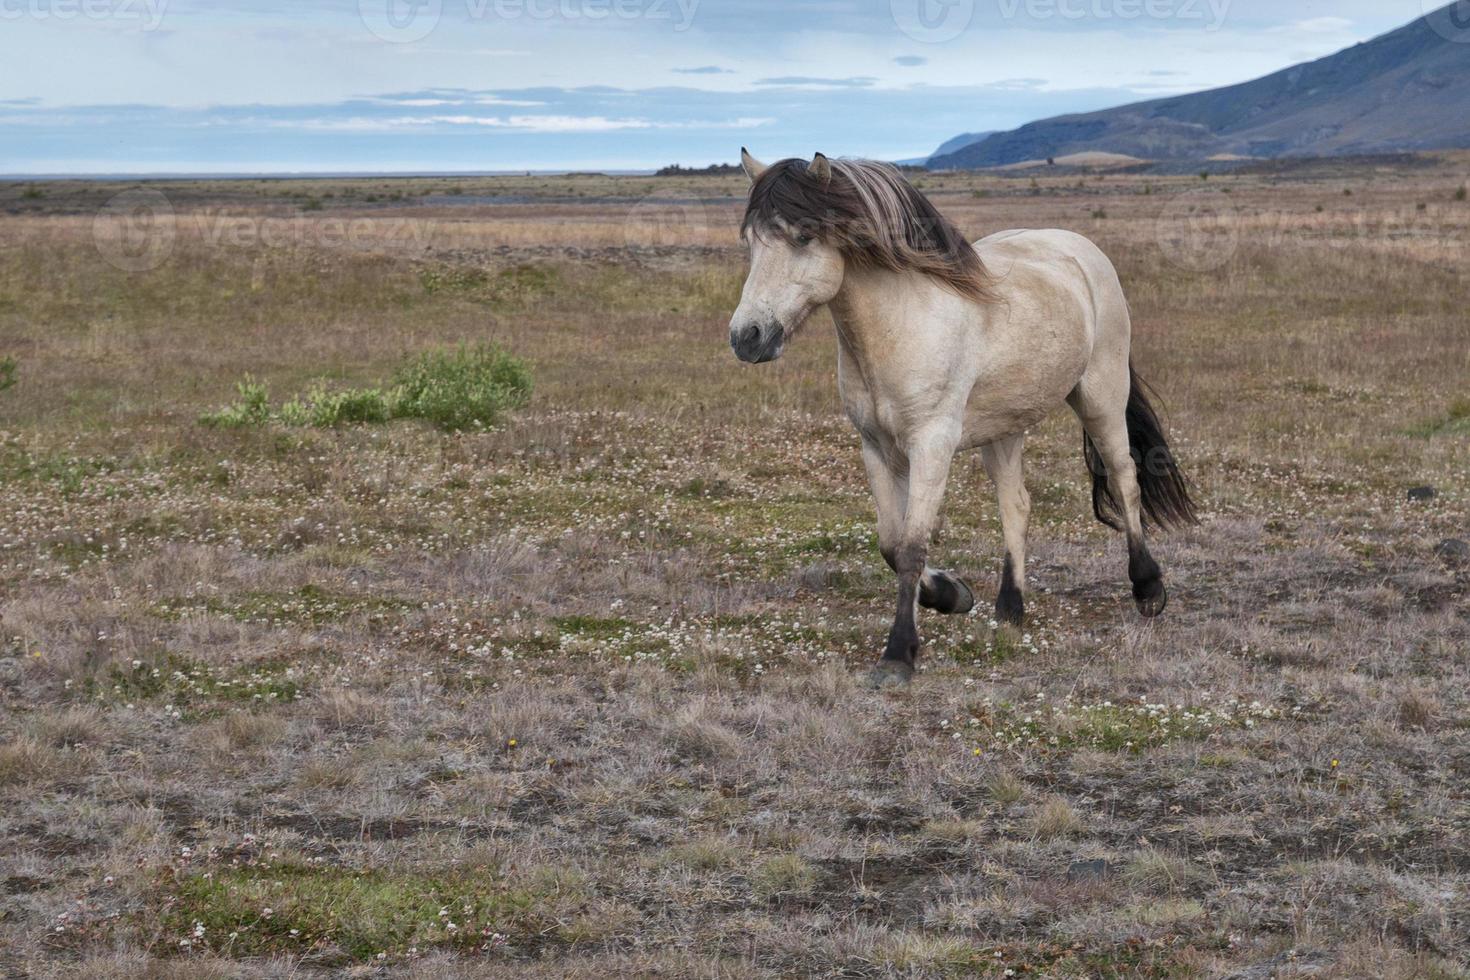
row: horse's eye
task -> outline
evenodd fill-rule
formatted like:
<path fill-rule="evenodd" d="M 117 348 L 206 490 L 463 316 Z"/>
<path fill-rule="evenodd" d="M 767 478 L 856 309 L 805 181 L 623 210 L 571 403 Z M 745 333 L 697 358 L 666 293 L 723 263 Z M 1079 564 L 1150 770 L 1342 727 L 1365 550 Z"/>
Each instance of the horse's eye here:
<path fill-rule="evenodd" d="M 814 236 L 807 234 L 801 234 L 796 237 L 795 242 L 798 247 L 804 247 L 810 244 L 814 241 Z"/>

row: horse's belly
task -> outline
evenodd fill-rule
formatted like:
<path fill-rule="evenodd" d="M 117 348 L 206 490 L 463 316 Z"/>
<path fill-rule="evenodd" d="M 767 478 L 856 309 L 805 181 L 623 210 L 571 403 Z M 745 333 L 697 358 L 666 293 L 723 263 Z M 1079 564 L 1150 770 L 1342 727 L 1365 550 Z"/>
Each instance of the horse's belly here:
<path fill-rule="evenodd" d="M 1058 401 L 1051 401 L 1045 405 L 1033 405 L 1019 406 L 1007 404 L 993 405 L 983 403 L 967 406 L 963 443 L 966 448 L 975 448 L 1025 431 L 1038 423 L 1057 406 Z"/>
<path fill-rule="evenodd" d="M 1077 384 L 1087 366 L 1087 353 L 1081 345 L 1074 345 L 1070 350 L 1053 352 L 1050 357 L 1038 357 L 1021 363 L 1013 362 L 982 371 L 971 391 L 965 410 L 964 441 L 970 447 L 979 446 L 1022 432 L 1037 424 L 1060 405 Z"/>
<path fill-rule="evenodd" d="M 1078 383 L 1090 363 L 1097 337 L 1095 306 L 1088 282 L 1075 263 L 1061 262 L 1052 269 L 1013 265 L 1008 282 L 1012 290 L 999 307 L 1002 312 L 987 320 L 973 365 L 974 379 L 966 401 L 965 439 L 969 445 L 981 445 L 1022 432 L 1035 425 L 1061 404 Z"/>

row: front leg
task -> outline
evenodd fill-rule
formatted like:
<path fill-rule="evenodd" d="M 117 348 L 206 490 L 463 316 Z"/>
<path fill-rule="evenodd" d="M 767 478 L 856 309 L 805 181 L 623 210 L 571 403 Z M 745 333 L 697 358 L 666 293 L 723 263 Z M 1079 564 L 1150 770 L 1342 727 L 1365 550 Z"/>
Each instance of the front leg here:
<path fill-rule="evenodd" d="M 898 554 L 908 508 L 909 472 L 906 460 L 894 459 L 899 453 L 885 451 L 880 443 L 864 436 L 863 456 L 877 512 L 879 550 L 885 561 L 896 573 L 899 569 Z M 925 566 L 920 580 L 918 599 L 919 606 L 946 615 L 962 615 L 971 611 L 975 602 L 973 593 L 967 584 L 954 574 Z"/>
<path fill-rule="evenodd" d="M 898 528 L 891 560 L 899 579 L 897 612 L 882 659 L 870 675 L 870 682 L 879 687 L 905 684 L 912 678 L 920 646 L 917 617 L 921 585 L 926 575 L 929 540 L 941 505 L 954 452 L 958 442 L 958 426 L 928 429 L 910 438 L 908 448 L 907 502 L 902 521 Z"/>
<path fill-rule="evenodd" d="M 898 450 L 888 450 L 876 440 L 863 436 L 862 454 L 876 508 L 879 550 L 888 566 L 897 571 L 897 552 L 908 504 L 908 474 L 907 461 L 899 458 Z"/>

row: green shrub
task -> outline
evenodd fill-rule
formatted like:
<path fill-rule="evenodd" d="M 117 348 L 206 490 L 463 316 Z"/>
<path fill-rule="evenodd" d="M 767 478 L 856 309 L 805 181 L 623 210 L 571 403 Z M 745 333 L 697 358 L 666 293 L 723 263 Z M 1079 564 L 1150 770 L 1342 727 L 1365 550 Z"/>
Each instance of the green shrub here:
<path fill-rule="evenodd" d="M 7 390 L 15 385 L 18 380 L 18 362 L 12 357 L 6 356 L 0 359 L 0 392 Z"/>
<path fill-rule="evenodd" d="M 393 381 L 395 417 L 424 419 L 448 431 L 485 428 L 497 421 L 504 411 L 523 405 L 529 396 L 532 384 L 529 370 L 523 362 L 497 347 L 482 347 L 425 353 L 414 363 L 398 372 Z"/>
<path fill-rule="evenodd" d="M 266 384 L 256 382 L 248 375 L 236 385 L 239 398 L 237 402 L 218 411 L 201 416 L 201 423 L 213 427 L 234 428 L 267 424 L 272 418 L 269 402 L 269 390 Z"/>
<path fill-rule="evenodd" d="M 313 406 L 311 402 L 298 395 L 282 405 L 274 418 L 283 425 L 295 427 L 303 427 L 312 425 L 314 415 Z"/>
<path fill-rule="evenodd" d="M 394 419 L 423 419 L 446 431 L 482 430 L 496 423 L 507 410 L 526 404 L 532 385 L 530 371 L 524 363 L 494 345 L 427 352 L 396 373 L 389 387 L 352 388 L 333 391 L 318 383 L 306 396 L 297 395 L 272 412 L 268 387 L 247 377 L 237 385 L 239 401 L 218 411 L 201 416 L 200 421 L 209 426 L 231 428 L 277 423 L 288 426 L 325 428 L 354 424 L 378 424 Z M 0 362 L 0 383 L 5 368 Z"/>
<path fill-rule="evenodd" d="M 310 395 L 310 412 L 308 424 L 319 427 L 331 427 L 348 424 L 376 424 L 388 421 L 393 415 L 389 397 L 380 388 L 351 389 L 335 392 L 330 392 L 319 386 Z"/>

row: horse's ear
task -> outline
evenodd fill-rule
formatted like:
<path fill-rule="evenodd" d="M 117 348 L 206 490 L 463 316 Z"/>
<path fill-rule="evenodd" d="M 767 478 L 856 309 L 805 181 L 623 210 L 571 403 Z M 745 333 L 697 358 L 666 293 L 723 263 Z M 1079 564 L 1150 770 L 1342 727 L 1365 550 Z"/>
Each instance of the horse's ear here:
<path fill-rule="evenodd" d="M 756 181 L 763 172 L 767 169 L 766 165 L 757 160 L 750 154 L 746 148 L 741 147 L 741 163 L 744 171 L 751 182 Z"/>
<path fill-rule="evenodd" d="M 820 182 L 826 184 L 831 180 L 832 174 L 830 161 L 822 153 L 817 152 L 808 169 L 808 173 Z"/>

